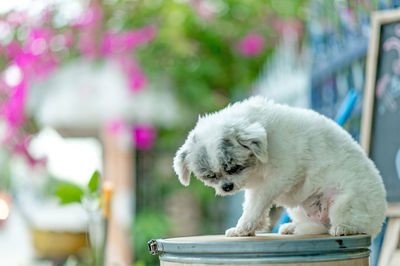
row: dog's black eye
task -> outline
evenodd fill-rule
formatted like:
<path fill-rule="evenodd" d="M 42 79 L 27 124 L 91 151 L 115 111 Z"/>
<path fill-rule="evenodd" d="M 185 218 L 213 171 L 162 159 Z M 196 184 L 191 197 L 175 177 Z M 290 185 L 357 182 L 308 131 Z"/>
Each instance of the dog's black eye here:
<path fill-rule="evenodd" d="M 231 175 L 234 174 L 238 174 L 245 169 L 245 167 L 240 165 L 237 165 L 233 166 L 228 170 L 226 172 Z"/>
<path fill-rule="evenodd" d="M 215 179 L 216 178 L 216 174 L 208 174 L 207 173 L 206 178 L 211 179 Z"/>

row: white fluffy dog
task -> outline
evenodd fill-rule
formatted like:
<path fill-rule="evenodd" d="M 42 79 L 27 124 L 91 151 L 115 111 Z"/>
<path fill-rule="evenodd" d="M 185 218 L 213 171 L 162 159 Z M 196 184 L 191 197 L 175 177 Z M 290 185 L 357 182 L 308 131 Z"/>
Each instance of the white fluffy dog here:
<path fill-rule="evenodd" d="M 187 139 L 174 158 L 174 168 L 182 185 L 189 186 L 191 171 L 208 186 L 214 187 L 217 195 L 230 195 L 245 188 L 245 201 L 243 205 L 243 213 L 236 226 L 227 230 L 225 236 L 251 236 L 268 225 L 267 220 L 269 210 L 273 203 L 287 208 L 292 221 L 280 227 L 280 234 L 317 234 L 328 233 L 332 235 L 342 235 L 364 233 L 374 236 L 379 232 L 385 217 L 386 203 L 386 194 L 380 174 L 372 162 L 350 135 L 333 121 L 313 111 L 281 105 L 261 97 L 254 97 L 247 100 L 233 104 L 218 112 L 200 117 L 195 128 L 190 132 Z"/>

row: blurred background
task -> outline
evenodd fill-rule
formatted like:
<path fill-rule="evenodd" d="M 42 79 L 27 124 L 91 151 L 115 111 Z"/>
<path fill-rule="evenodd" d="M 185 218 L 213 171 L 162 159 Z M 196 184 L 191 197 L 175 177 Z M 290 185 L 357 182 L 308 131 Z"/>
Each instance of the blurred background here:
<path fill-rule="evenodd" d="M 172 159 L 199 115 L 221 109 L 229 103 L 254 95 L 264 95 L 278 102 L 313 109 L 334 119 L 350 90 L 359 95 L 350 117 L 344 126 L 355 138 L 359 138 L 366 56 L 370 29 L 370 13 L 375 10 L 396 8 L 400 3 L 392 0 L 262 0 L 15 0 L 0 2 L 0 260 L 2 265 L 157 265 L 158 258 L 148 254 L 146 242 L 153 238 L 207 234 L 222 234 L 227 226 L 234 225 L 241 212 L 240 207 L 241 195 L 218 199 L 212 190 L 193 178 L 189 188 L 182 187 L 172 169 Z"/>

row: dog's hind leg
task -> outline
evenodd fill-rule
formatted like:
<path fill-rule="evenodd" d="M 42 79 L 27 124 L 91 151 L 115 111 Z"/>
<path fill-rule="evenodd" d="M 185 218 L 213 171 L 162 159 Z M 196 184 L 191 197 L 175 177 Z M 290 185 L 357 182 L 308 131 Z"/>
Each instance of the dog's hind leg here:
<path fill-rule="evenodd" d="M 294 234 L 298 235 L 315 234 L 324 234 L 328 233 L 328 228 L 326 227 L 321 223 L 319 223 L 311 221 L 304 221 L 306 222 L 297 223 L 296 226 L 294 233 Z"/>
<path fill-rule="evenodd" d="M 296 227 L 297 223 L 304 220 L 305 218 L 301 210 L 297 207 L 293 208 L 287 208 L 287 210 L 288 214 L 291 219 L 291 222 L 287 223 L 284 224 L 280 226 L 279 231 L 280 234 L 294 234 Z"/>
<path fill-rule="evenodd" d="M 363 229 L 364 225 L 368 220 L 365 211 L 362 211 L 363 207 L 361 202 L 357 202 L 357 200 L 355 197 L 348 194 L 344 194 L 337 197 L 331 207 L 329 211 L 329 215 L 331 226 L 329 232 L 332 236 L 348 235 L 352 234 L 365 233 Z"/>
<path fill-rule="evenodd" d="M 313 234 L 323 234 L 328 233 L 328 228 L 321 223 L 315 222 L 309 219 L 304 212 L 300 206 L 295 208 L 289 208 L 288 213 L 292 220 L 292 222 L 281 225 L 279 229 L 279 234 L 294 234 L 298 235 Z"/>

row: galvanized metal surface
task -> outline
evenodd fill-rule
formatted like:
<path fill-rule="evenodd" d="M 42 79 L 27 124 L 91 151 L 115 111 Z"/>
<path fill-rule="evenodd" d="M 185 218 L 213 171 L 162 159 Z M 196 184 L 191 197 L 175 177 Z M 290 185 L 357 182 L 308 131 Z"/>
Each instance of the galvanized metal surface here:
<path fill-rule="evenodd" d="M 361 235 L 337 237 L 298 238 L 285 237 L 281 239 L 278 236 L 271 234 L 272 237 L 264 239 L 259 237 L 251 238 L 226 238 L 213 236 L 193 238 L 184 238 L 158 239 L 151 242 L 153 253 L 159 253 L 161 261 L 189 263 L 236 264 L 286 263 L 301 262 L 310 262 L 327 261 L 344 260 L 368 257 L 370 252 L 368 247 L 371 243 L 370 237 L 366 235 Z"/>

